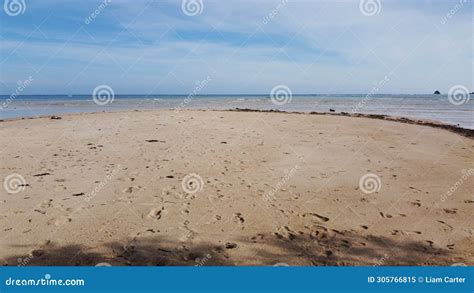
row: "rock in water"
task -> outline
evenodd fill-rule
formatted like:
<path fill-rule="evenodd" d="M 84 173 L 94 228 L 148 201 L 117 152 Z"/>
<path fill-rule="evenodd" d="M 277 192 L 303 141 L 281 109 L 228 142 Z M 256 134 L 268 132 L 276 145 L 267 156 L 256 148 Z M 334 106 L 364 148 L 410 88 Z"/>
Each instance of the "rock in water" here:
<path fill-rule="evenodd" d="M 441 93 L 437 90 L 432 94 L 437 95 L 439 95 Z"/>

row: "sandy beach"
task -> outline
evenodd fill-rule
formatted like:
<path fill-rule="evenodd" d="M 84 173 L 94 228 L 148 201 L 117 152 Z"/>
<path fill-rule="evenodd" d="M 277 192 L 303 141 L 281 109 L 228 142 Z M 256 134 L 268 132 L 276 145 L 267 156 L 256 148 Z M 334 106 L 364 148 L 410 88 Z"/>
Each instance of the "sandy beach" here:
<path fill-rule="evenodd" d="M 0 123 L 2 161 L 0 175 L 2 179 L 0 225 L 1 235 L 0 264 L 9 266 L 36 265 L 273 265 L 474 265 L 474 197 L 474 139 L 445 129 L 386 120 L 340 116 L 257 112 L 157 110 L 65 115 L 58 117 L 4 121 Z"/>

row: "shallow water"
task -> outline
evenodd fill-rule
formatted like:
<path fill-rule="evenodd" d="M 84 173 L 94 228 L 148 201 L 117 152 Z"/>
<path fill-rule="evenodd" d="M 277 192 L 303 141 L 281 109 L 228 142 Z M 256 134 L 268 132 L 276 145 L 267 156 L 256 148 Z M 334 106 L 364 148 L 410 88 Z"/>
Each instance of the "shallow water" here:
<path fill-rule="evenodd" d="M 96 104 L 91 95 L 75 95 L 71 96 L 61 95 L 14 96 L 0 96 L 0 119 L 23 117 L 32 117 L 48 115 L 56 115 L 68 113 L 111 111 L 137 109 L 221 109 L 248 108 L 266 110 L 275 109 L 287 111 L 318 112 L 326 112 L 332 109 L 338 112 L 381 114 L 414 118 L 434 120 L 467 128 L 474 129 L 474 102 L 469 100 L 461 105 L 454 105 L 449 102 L 448 96 L 444 95 L 375 95 L 367 97 L 366 95 L 294 95 L 281 101 L 287 103 L 276 105 L 268 95 L 203 95 L 197 96 L 175 95 L 116 95 L 112 101 L 104 99 L 105 105 Z"/>

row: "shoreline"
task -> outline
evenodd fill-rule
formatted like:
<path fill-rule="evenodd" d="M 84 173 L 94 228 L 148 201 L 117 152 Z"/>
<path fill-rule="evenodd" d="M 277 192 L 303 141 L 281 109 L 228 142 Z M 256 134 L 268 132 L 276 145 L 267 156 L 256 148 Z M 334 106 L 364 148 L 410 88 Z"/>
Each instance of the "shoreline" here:
<path fill-rule="evenodd" d="M 383 114 L 367 114 L 359 113 L 337 112 L 319 112 L 313 111 L 309 112 L 277 110 L 277 109 L 266 110 L 247 108 L 236 108 L 232 109 L 180 109 L 179 113 L 183 111 L 196 112 L 204 112 L 208 111 L 219 112 L 245 112 L 268 113 L 293 114 L 304 115 L 322 115 L 339 116 L 355 118 L 362 118 L 382 120 L 415 125 L 424 126 L 446 130 L 469 138 L 474 138 L 474 129 L 466 128 L 440 121 L 423 119 L 419 119 L 399 116 L 395 116 Z M 78 116 L 86 114 L 117 113 L 142 112 L 166 112 L 170 111 L 175 112 L 175 109 L 170 108 L 168 109 L 151 109 L 129 110 L 90 112 L 68 113 L 52 115 L 45 115 L 33 117 L 20 117 L 0 119 L 0 122 L 6 122 L 47 118 L 58 117 L 60 119 L 64 116 Z"/>

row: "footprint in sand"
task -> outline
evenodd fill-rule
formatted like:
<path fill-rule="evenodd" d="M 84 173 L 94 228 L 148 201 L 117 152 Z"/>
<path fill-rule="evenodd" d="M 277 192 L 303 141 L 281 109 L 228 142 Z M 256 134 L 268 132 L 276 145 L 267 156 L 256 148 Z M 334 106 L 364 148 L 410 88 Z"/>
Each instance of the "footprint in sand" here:
<path fill-rule="evenodd" d="M 392 218 L 393 216 L 389 214 L 385 214 L 382 212 L 380 212 L 380 216 L 384 218 Z"/>
<path fill-rule="evenodd" d="M 50 219 L 47 223 L 47 225 L 51 225 L 54 224 L 54 225 L 59 227 L 69 223 L 72 222 L 72 219 L 66 216 L 60 216 L 62 217 L 54 218 Z"/>
<path fill-rule="evenodd" d="M 235 213 L 233 217 L 233 221 L 234 223 L 243 225 L 245 221 L 245 220 L 241 213 Z"/>
<path fill-rule="evenodd" d="M 160 231 L 161 230 L 157 230 L 150 228 L 148 229 L 147 229 L 143 232 L 142 233 L 138 233 L 137 236 L 139 236 L 143 234 L 143 236 L 147 237 L 152 236 L 156 233 L 159 233 Z"/>
<path fill-rule="evenodd" d="M 62 191 L 67 190 L 67 187 L 63 185 L 58 185 L 54 187 L 54 190 L 57 191 Z"/>
<path fill-rule="evenodd" d="M 340 233 L 342 236 L 345 233 L 334 230 L 330 230 L 323 226 L 319 225 L 313 225 L 311 226 L 305 226 L 306 229 L 310 230 L 309 235 L 310 239 L 315 239 L 319 241 L 329 241 L 335 238 L 337 233 Z"/>
<path fill-rule="evenodd" d="M 390 233 L 393 235 L 406 235 L 415 234 L 419 235 L 423 233 L 419 231 L 404 231 L 398 230 L 394 230 Z"/>
<path fill-rule="evenodd" d="M 260 233 L 257 234 L 257 235 L 250 238 L 253 243 L 257 243 L 259 241 L 263 240 L 265 237 L 265 235 Z"/>
<path fill-rule="evenodd" d="M 44 200 L 41 204 L 40 207 L 43 208 L 47 208 L 51 207 L 51 205 L 53 201 L 53 199 L 46 199 L 48 200 Z"/>
<path fill-rule="evenodd" d="M 164 210 L 164 207 L 159 207 L 151 209 L 147 217 L 151 219 L 157 220 L 161 219 L 162 215 L 162 211 Z"/>
<path fill-rule="evenodd" d="M 232 249 L 237 248 L 238 245 L 235 243 L 228 242 L 225 244 L 225 248 L 228 249 Z"/>
<path fill-rule="evenodd" d="M 210 221 L 208 221 L 207 220 L 206 225 L 211 224 L 213 224 L 221 220 L 223 218 L 219 215 L 213 215 L 215 216 L 211 218 Z"/>
<path fill-rule="evenodd" d="M 38 209 L 34 209 L 34 212 L 37 212 L 44 215 L 45 213 L 46 215 L 46 212 L 42 210 Z"/>
<path fill-rule="evenodd" d="M 46 172 L 45 173 L 41 173 L 33 175 L 35 177 L 40 177 L 44 176 L 51 175 L 50 173 Z"/>
<path fill-rule="evenodd" d="M 285 226 L 282 226 L 278 228 L 274 234 L 280 239 L 284 239 L 291 240 L 295 239 L 297 235 L 296 232 L 292 231 L 289 227 Z"/>
<path fill-rule="evenodd" d="M 440 220 L 437 220 L 437 222 L 441 223 L 443 228 L 442 228 L 445 232 L 449 232 L 453 230 L 453 227 L 445 222 Z"/>
<path fill-rule="evenodd" d="M 457 213 L 457 209 L 455 208 L 450 209 L 446 208 L 442 210 L 444 211 L 444 212 L 448 214 L 455 214 Z"/>
<path fill-rule="evenodd" d="M 144 189 L 140 186 L 131 186 L 127 188 L 122 191 L 124 193 L 131 193 L 135 190 L 140 190 Z"/>
<path fill-rule="evenodd" d="M 190 212 L 189 208 L 191 204 L 192 203 L 186 202 L 188 203 L 184 203 L 181 208 L 180 211 L 182 215 L 188 215 Z"/>
<path fill-rule="evenodd" d="M 318 222 L 326 222 L 330 220 L 330 218 L 314 213 L 306 213 L 302 215 L 303 218 L 310 217 L 314 219 Z"/>
<path fill-rule="evenodd" d="M 193 240 L 195 235 L 196 235 L 196 232 L 191 229 L 187 226 L 189 223 L 189 221 L 185 221 L 181 227 L 180 228 L 183 232 L 179 239 L 180 241 L 184 242 L 188 241 Z"/>

